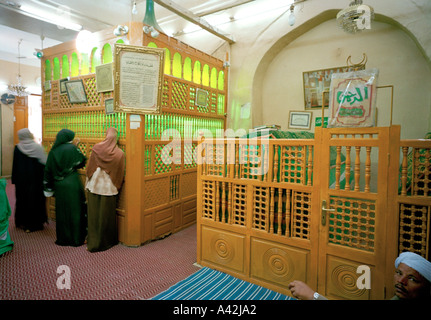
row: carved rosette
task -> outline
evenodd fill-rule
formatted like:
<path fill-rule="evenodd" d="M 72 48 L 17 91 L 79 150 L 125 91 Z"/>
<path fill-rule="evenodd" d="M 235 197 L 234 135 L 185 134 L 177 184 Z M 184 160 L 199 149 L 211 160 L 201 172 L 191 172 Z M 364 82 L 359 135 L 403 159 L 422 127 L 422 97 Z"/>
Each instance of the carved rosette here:
<path fill-rule="evenodd" d="M 292 277 L 294 273 L 294 264 L 292 260 L 286 252 L 277 248 L 271 248 L 264 253 L 263 258 L 263 264 L 266 271 L 271 272 L 273 277 L 278 278 L 286 278 L 288 279 Z"/>

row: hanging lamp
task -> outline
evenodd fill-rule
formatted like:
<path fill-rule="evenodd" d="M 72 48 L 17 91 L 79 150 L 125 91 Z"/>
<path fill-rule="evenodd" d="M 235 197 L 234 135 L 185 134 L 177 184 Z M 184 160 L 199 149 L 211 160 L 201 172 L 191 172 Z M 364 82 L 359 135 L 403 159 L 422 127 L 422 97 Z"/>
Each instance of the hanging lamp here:
<path fill-rule="evenodd" d="M 143 23 L 151 27 L 152 27 L 158 31 L 163 33 L 163 31 L 159 25 L 158 24 L 156 20 L 154 8 L 154 1 L 152 0 L 146 0 L 146 10 L 145 15 L 143 21 Z"/>
<path fill-rule="evenodd" d="M 18 42 L 18 72 L 17 83 L 15 84 L 8 85 L 8 93 L 12 95 L 21 97 L 22 96 L 28 96 L 30 93 L 25 89 L 28 87 L 23 86 L 21 82 L 20 66 L 20 62 L 22 57 L 20 55 L 20 47 L 22 40 L 21 38 Z"/>
<path fill-rule="evenodd" d="M 355 0 L 350 2 L 349 6 L 338 13 L 336 19 L 339 27 L 348 33 L 354 34 L 363 30 L 364 29 L 370 29 L 370 23 L 374 18 L 374 10 L 371 6 L 363 5 L 363 0 Z M 363 24 L 364 21 L 367 24 Z"/>

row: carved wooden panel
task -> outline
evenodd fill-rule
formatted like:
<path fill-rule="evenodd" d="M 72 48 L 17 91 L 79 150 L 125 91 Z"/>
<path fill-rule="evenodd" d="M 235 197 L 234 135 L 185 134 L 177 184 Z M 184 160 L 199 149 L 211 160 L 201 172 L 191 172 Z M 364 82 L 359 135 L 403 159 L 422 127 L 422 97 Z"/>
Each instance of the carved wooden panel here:
<path fill-rule="evenodd" d="M 326 295 L 328 298 L 339 299 L 364 300 L 370 300 L 370 290 L 365 289 L 359 289 L 357 285 L 357 281 L 361 273 L 357 273 L 357 267 L 362 264 L 356 262 L 328 255 L 327 260 L 327 286 Z"/>
<path fill-rule="evenodd" d="M 239 272 L 244 272 L 245 255 L 244 251 L 245 245 L 245 235 L 236 234 L 226 231 L 205 226 L 202 226 L 202 243 L 201 247 L 202 253 L 202 260 Z"/>
<path fill-rule="evenodd" d="M 163 178 L 148 180 L 145 183 L 145 191 L 143 195 L 144 199 L 144 208 L 147 209 L 168 203 L 169 201 L 169 192 L 165 192 L 169 190 L 170 182 L 169 177 L 163 177 Z"/>
<path fill-rule="evenodd" d="M 268 241 L 262 239 L 252 238 L 251 241 L 251 259 L 253 262 L 251 265 L 251 277 L 267 281 L 285 288 L 291 281 L 296 280 L 306 281 L 307 263 L 308 251 L 283 245 L 282 244 Z"/>

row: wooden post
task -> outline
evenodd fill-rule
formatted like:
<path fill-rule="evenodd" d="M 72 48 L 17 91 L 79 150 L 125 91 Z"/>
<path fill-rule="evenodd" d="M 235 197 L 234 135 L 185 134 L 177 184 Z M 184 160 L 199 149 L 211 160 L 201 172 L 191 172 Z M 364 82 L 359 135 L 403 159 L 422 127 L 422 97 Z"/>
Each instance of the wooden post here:
<path fill-rule="evenodd" d="M 130 124 L 130 117 L 133 116 L 142 120 L 142 115 L 129 115 L 128 113 L 126 123 L 126 134 L 127 138 L 126 143 L 126 175 L 125 182 L 128 192 L 125 205 L 126 209 L 125 219 L 123 228 L 125 236 L 122 242 L 128 246 L 140 246 L 145 239 L 141 239 L 141 209 L 143 205 L 142 201 L 143 197 L 143 180 L 142 163 L 144 163 L 143 132 L 144 129 L 141 121 L 141 125 L 136 129 L 131 129 Z"/>

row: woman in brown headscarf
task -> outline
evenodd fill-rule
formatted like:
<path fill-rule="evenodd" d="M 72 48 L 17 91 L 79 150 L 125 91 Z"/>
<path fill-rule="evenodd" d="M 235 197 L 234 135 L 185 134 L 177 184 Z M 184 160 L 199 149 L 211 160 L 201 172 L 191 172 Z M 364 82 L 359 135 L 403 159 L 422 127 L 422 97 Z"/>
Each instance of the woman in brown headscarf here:
<path fill-rule="evenodd" d="M 125 166 L 125 157 L 124 153 L 117 145 L 117 132 L 115 128 L 108 128 L 106 135 L 105 140 L 94 145 L 87 166 L 87 181 L 86 185 L 87 193 L 88 227 L 87 248 L 89 252 L 105 251 L 118 243 L 118 234 L 116 218 L 116 202 L 118 193 L 123 183 Z"/>

